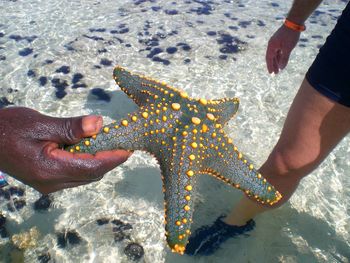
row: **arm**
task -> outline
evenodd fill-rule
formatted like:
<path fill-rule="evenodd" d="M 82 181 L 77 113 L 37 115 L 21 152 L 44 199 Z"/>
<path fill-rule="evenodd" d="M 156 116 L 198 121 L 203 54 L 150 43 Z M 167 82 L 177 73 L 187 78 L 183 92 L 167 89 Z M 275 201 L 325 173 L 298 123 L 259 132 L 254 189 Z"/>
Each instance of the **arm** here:
<path fill-rule="evenodd" d="M 294 30 L 282 25 L 274 34 L 270 39 L 268 45 L 266 53 L 266 61 L 268 72 L 277 74 L 280 70 L 285 68 L 288 62 L 290 54 L 295 47 L 300 37 L 300 32 Z M 323 0 L 295 0 L 287 16 L 288 20 L 298 25 L 302 26 L 307 19 L 311 14 L 318 6 Z"/>
<path fill-rule="evenodd" d="M 301 25 L 305 24 L 304 23 L 307 19 L 319 5 L 322 1 L 323 0 L 294 0 L 293 4 L 287 16 L 287 19 L 297 24 Z"/>
<path fill-rule="evenodd" d="M 26 108 L 12 107 L 0 110 L 0 170 L 10 175 L 28 185 L 45 194 L 66 188 L 77 186 L 98 180 L 107 172 L 123 162 L 129 157 L 130 153 L 123 151 L 116 151 L 100 152 L 95 155 L 87 154 L 74 154 L 61 150 L 62 145 L 75 143 L 84 137 L 91 136 L 99 132 L 102 126 L 102 118 L 97 116 L 89 116 L 70 118 L 55 118 L 43 115 L 36 111 Z"/>

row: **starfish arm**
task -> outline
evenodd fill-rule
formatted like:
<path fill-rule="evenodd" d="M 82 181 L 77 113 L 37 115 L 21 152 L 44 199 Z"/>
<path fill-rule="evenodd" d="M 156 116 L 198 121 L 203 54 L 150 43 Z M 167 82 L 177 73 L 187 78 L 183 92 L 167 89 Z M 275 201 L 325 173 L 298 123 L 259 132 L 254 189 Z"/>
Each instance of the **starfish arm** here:
<path fill-rule="evenodd" d="M 178 253 L 183 254 L 190 232 L 194 208 L 193 207 L 193 198 L 196 188 L 196 182 L 199 171 L 197 164 L 198 162 L 192 156 L 198 156 L 198 152 L 191 147 L 187 147 L 181 143 L 176 142 L 168 149 L 159 152 L 160 158 L 156 157 L 159 161 L 162 175 L 165 211 L 165 227 L 167 240 L 168 244 L 173 251 Z"/>
<path fill-rule="evenodd" d="M 177 102 L 188 97 L 187 93 L 183 92 L 171 87 L 164 82 L 161 82 L 138 74 L 132 73 L 128 71 L 121 67 L 117 66 L 114 70 L 113 74 L 113 78 L 121 89 L 123 91 L 139 106 L 143 106 L 147 105 L 161 101 L 173 102 Z"/>
<path fill-rule="evenodd" d="M 244 191 L 248 196 L 252 196 L 259 202 L 263 204 L 267 203 L 272 205 L 280 200 L 282 196 L 281 195 L 254 167 L 243 154 L 239 152 L 236 146 L 234 146 L 231 140 L 225 136 L 218 135 L 216 139 L 221 142 L 220 146 L 215 146 L 209 151 L 209 156 L 210 162 L 208 159 L 207 165 L 203 172 L 205 172 L 226 183 Z"/>
<path fill-rule="evenodd" d="M 239 99 L 237 98 L 232 98 L 228 99 L 224 98 L 226 99 L 214 100 L 209 100 L 207 106 L 208 112 L 212 113 L 215 117 L 216 122 L 219 124 L 224 125 L 234 116 L 235 116 L 238 110 L 239 104 Z"/>
<path fill-rule="evenodd" d="M 149 143 L 148 132 L 149 130 L 146 119 L 149 119 L 150 114 L 148 108 L 141 108 L 140 110 L 130 114 L 125 118 L 107 125 L 103 127 L 100 133 L 88 138 L 83 139 L 77 144 L 66 147 L 65 149 L 71 152 L 84 153 L 89 153 L 94 154 L 99 151 L 104 151 L 117 149 L 132 150 L 144 150 L 148 148 Z"/>

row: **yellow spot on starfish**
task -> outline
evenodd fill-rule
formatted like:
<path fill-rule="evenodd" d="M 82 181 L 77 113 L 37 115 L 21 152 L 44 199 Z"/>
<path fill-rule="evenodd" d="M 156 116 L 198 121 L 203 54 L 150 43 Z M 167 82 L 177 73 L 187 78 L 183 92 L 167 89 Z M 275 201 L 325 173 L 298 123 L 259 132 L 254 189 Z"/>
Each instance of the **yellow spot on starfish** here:
<path fill-rule="evenodd" d="M 190 209 L 191 208 L 187 205 L 185 205 L 184 208 L 185 211 L 189 211 Z"/>
<path fill-rule="evenodd" d="M 200 119 L 196 117 L 192 117 L 191 121 L 192 121 L 193 124 L 197 125 L 201 123 L 201 120 Z"/>
<path fill-rule="evenodd" d="M 109 133 L 110 129 L 109 127 L 104 127 L 103 130 L 103 132 L 108 133 Z"/>
<path fill-rule="evenodd" d="M 74 151 L 73 147 L 72 149 L 71 147 L 70 152 L 73 153 Z"/>
<path fill-rule="evenodd" d="M 131 120 L 132 118 L 132 121 L 136 122 L 137 121 L 137 117 L 136 116 L 132 116 Z"/>
<path fill-rule="evenodd" d="M 206 115 L 208 119 L 212 121 L 216 119 L 215 118 L 213 114 L 209 113 L 206 114 L 208 115 Z"/>
<path fill-rule="evenodd" d="M 202 132 L 204 132 L 204 133 L 208 131 L 208 126 L 205 124 L 203 124 L 202 127 Z"/>
<path fill-rule="evenodd" d="M 183 136 L 187 136 L 188 134 L 188 132 L 187 131 L 183 131 L 182 134 Z"/>
<path fill-rule="evenodd" d="M 126 120 L 122 120 L 121 124 L 126 127 L 127 125 L 128 127 L 128 121 Z"/>
<path fill-rule="evenodd" d="M 87 146 L 91 145 L 90 144 L 90 141 L 86 140 L 85 142 L 84 140 L 84 144 Z"/>
<path fill-rule="evenodd" d="M 97 135 L 92 135 L 92 138 L 95 139 L 97 138 Z"/>
<path fill-rule="evenodd" d="M 185 190 L 190 191 L 192 190 L 192 186 L 191 185 L 187 185 L 185 188 Z"/>
<path fill-rule="evenodd" d="M 193 161 L 194 159 L 195 161 L 195 156 L 196 155 L 193 154 L 189 155 L 189 159 Z"/>
<path fill-rule="evenodd" d="M 262 176 L 259 172 L 257 175 L 258 180 L 259 179 L 263 178 L 262 177 Z"/>
<path fill-rule="evenodd" d="M 186 195 L 185 198 L 188 202 L 189 201 L 191 200 L 191 197 L 188 195 Z"/>
<path fill-rule="evenodd" d="M 162 119 L 164 122 L 168 119 L 167 118 L 166 116 L 163 116 Z"/>
<path fill-rule="evenodd" d="M 147 117 L 148 119 L 149 114 L 146 112 L 142 112 L 142 117 L 146 119 Z"/>
<path fill-rule="evenodd" d="M 270 192 L 272 190 L 271 186 L 268 186 L 267 190 Z"/>
<path fill-rule="evenodd" d="M 214 131 L 211 136 L 213 138 L 215 138 L 217 135 Z"/>
<path fill-rule="evenodd" d="M 188 94 L 185 92 L 180 92 L 180 96 L 183 98 L 188 98 Z"/>
<path fill-rule="evenodd" d="M 207 100 L 203 98 L 200 98 L 199 100 L 200 104 L 205 105 L 207 105 Z"/>
<path fill-rule="evenodd" d="M 194 174 L 195 173 L 191 170 L 189 170 L 189 172 L 188 170 L 186 174 L 190 177 L 192 177 Z"/>
<path fill-rule="evenodd" d="M 192 148 L 197 148 L 198 146 L 196 142 L 192 142 L 191 145 Z"/>
<path fill-rule="evenodd" d="M 177 226 L 181 226 L 181 222 L 180 221 L 176 221 L 175 223 Z"/>
<path fill-rule="evenodd" d="M 75 150 L 79 151 L 80 150 L 80 146 L 76 146 L 75 149 Z"/>
<path fill-rule="evenodd" d="M 186 224 L 188 221 L 186 218 L 183 218 L 182 221 L 182 223 Z"/>
<path fill-rule="evenodd" d="M 177 111 L 178 110 L 182 107 L 181 106 L 179 103 L 172 103 L 171 108 L 172 106 L 172 109 Z"/>
<path fill-rule="evenodd" d="M 250 164 L 249 167 L 250 170 L 253 170 L 254 167 L 253 164 Z"/>

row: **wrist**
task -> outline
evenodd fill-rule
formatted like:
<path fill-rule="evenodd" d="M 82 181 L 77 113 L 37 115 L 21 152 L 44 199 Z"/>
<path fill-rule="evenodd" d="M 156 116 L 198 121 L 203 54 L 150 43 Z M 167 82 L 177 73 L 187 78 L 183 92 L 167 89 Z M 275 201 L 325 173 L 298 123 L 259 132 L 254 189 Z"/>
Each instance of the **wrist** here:
<path fill-rule="evenodd" d="M 305 31 L 306 27 L 305 27 L 304 23 L 301 23 L 295 22 L 292 20 L 288 18 L 286 18 L 283 25 L 289 29 L 290 29 L 297 32 L 301 32 Z"/>

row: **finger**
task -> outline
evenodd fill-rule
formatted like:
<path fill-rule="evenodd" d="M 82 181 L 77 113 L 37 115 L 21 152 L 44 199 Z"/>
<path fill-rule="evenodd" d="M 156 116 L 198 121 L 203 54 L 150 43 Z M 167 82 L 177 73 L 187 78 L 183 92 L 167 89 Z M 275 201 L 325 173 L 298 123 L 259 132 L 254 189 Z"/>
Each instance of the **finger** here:
<path fill-rule="evenodd" d="M 278 64 L 277 59 L 276 57 L 273 61 L 273 72 L 274 74 L 278 74 L 279 72 Z"/>
<path fill-rule="evenodd" d="M 64 176 L 60 177 L 63 182 L 69 178 L 78 181 L 90 180 L 94 180 L 99 177 L 103 175 L 117 166 L 126 161 L 130 154 L 129 152 L 122 150 L 108 151 L 104 152 L 100 152 L 95 155 L 88 154 L 84 153 L 72 153 L 64 151 L 59 149 L 53 145 L 49 145 L 46 150 L 48 157 L 59 163 L 60 169 L 63 169 Z"/>
<path fill-rule="evenodd" d="M 291 53 L 285 50 L 284 50 L 282 51 L 281 52 L 279 61 L 279 65 L 278 65 L 280 69 L 284 69 L 287 65 L 289 60 L 290 54 Z"/>
<path fill-rule="evenodd" d="M 269 44 L 267 49 L 266 56 L 266 63 L 268 71 L 270 74 L 275 71 L 274 62 L 277 51 L 277 49 L 273 47 L 272 48 L 272 44 Z"/>
<path fill-rule="evenodd" d="M 103 120 L 100 116 L 91 115 L 89 116 L 85 116 L 69 118 L 51 118 L 50 129 L 52 135 L 50 140 L 60 144 L 65 144 L 70 145 L 76 143 L 83 138 L 91 136 L 98 133 L 101 129 Z"/>

